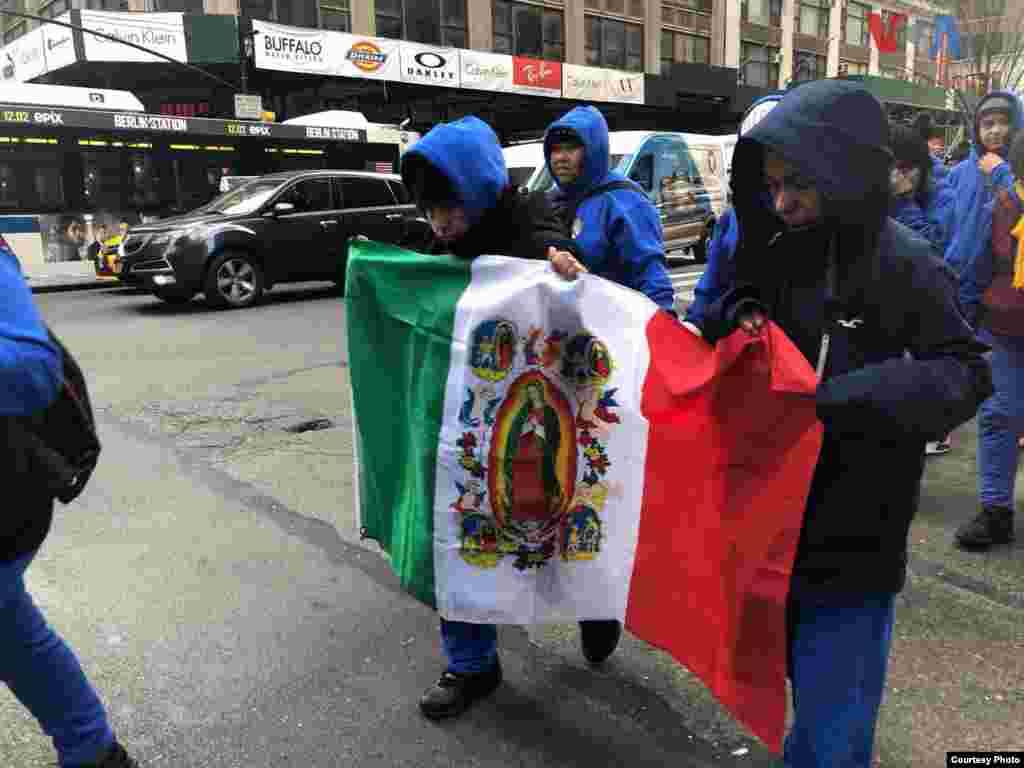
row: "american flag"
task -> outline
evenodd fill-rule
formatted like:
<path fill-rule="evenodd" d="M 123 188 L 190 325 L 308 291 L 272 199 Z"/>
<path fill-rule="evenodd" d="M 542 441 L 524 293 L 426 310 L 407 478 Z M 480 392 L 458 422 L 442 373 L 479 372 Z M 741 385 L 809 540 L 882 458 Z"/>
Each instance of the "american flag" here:
<path fill-rule="evenodd" d="M 373 172 L 380 173 L 388 174 L 393 173 L 393 163 L 390 161 L 375 161 L 373 164 Z"/>

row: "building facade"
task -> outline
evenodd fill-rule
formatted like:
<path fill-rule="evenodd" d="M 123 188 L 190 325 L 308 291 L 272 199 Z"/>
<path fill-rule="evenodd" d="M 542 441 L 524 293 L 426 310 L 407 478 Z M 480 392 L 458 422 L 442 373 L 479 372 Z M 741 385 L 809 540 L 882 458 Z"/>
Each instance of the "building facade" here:
<path fill-rule="evenodd" d="M 935 83 L 936 69 L 928 54 L 931 44 L 930 20 L 942 9 L 926 0 L 659 0 L 0 0 L 0 11 L 20 11 L 55 19 L 70 11 L 177 12 L 192 15 L 237 17 L 243 40 L 253 20 L 462 49 L 646 75 L 649 104 L 666 109 L 692 104 L 698 129 L 717 120 L 726 126 L 760 93 L 788 87 L 797 82 L 841 75 L 875 76 L 925 86 Z M 395 107 L 396 96 L 412 98 L 414 91 L 358 83 L 358 88 L 339 82 L 318 82 L 248 69 L 251 83 L 268 94 L 270 105 L 280 115 L 318 108 Z M 122 87 L 123 69 L 81 66 L 47 81 Z M 908 19 L 896 35 L 896 52 L 880 52 L 870 32 L 871 14 L 879 14 L 884 28 L 897 12 Z M 157 105 L 165 112 L 202 110 L 203 101 L 165 86 L 166 96 Z M 9 46 L 38 26 L 38 22 L 5 15 L 0 21 L 4 44 Z M 234 73 L 247 62 L 207 62 L 216 72 Z M 479 99 L 448 99 L 447 104 L 475 108 L 482 104 Z M 430 111 L 433 92 L 418 100 L 421 114 Z M 162 70 L 148 86 L 159 91 L 168 74 Z M 433 120 L 453 116 L 450 108 L 443 115 L 431 114 Z M 657 117 L 634 110 L 639 120 Z M 620 128 L 631 113 L 621 112 Z"/>

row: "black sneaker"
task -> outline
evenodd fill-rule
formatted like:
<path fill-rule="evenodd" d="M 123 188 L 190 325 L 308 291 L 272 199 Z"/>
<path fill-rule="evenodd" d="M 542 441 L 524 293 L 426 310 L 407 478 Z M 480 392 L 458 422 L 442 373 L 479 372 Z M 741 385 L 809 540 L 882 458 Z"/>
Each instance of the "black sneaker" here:
<path fill-rule="evenodd" d="M 115 742 L 112 746 L 99 762 L 90 768 L 139 768 L 138 763 L 129 756 L 125 750 L 119 743 Z"/>
<path fill-rule="evenodd" d="M 500 660 L 496 660 L 494 667 L 490 670 L 478 673 L 462 674 L 445 671 L 436 683 L 424 693 L 419 702 L 421 712 L 429 719 L 436 720 L 457 716 L 466 710 L 473 702 L 490 694 L 499 686 L 503 678 Z"/>
<path fill-rule="evenodd" d="M 964 549 L 983 550 L 996 545 L 1009 544 L 1015 540 L 1013 525 L 1014 511 L 1010 508 L 994 506 L 983 507 L 978 515 L 961 526 L 955 533 L 955 539 L 958 546 Z"/>
<path fill-rule="evenodd" d="M 603 662 L 615 651 L 621 636 L 621 623 L 616 620 L 591 620 L 580 622 L 582 652 L 588 662 L 595 665 Z"/>

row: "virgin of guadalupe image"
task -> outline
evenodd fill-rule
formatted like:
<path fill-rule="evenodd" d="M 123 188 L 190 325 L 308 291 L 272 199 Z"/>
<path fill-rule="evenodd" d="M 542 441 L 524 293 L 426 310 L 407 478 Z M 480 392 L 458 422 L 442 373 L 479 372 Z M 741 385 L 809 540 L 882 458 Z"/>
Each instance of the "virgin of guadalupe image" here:
<path fill-rule="evenodd" d="M 506 491 L 506 510 L 511 523 L 547 523 L 560 509 L 563 493 L 557 474 L 557 458 L 561 440 L 559 416 L 554 408 L 546 402 L 544 384 L 540 381 L 531 381 L 525 387 L 520 407 L 512 418 L 504 454 L 503 468 Z"/>

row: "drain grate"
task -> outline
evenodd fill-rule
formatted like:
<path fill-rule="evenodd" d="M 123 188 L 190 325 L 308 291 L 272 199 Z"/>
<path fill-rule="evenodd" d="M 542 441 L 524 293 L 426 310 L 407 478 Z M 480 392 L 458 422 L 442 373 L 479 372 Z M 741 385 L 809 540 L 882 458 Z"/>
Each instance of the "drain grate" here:
<path fill-rule="evenodd" d="M 298 434 L 314 431 L 326 430 L 334 426 L 333 420 L 326 418 L 319 418 L 305 421 L 286 427 L 285 431 Z"/>

